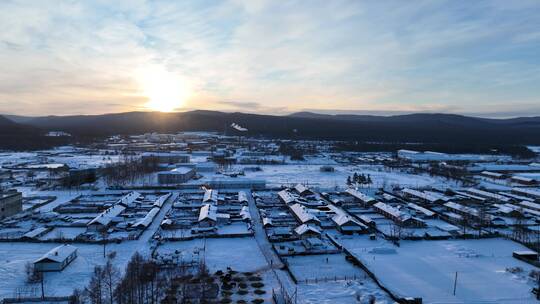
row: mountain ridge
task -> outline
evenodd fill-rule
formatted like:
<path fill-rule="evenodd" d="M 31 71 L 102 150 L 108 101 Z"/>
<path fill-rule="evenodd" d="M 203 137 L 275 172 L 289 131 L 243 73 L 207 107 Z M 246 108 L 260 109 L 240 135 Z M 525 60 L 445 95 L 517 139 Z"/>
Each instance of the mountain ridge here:
<path fill-rule="evenodd" d="M 421 113 L 387 116 L 343 114 L 323 114 L 308 112 L 300 112 L 282 116 L 233 112 L 233 113 L 203 110 L 166 113 L 158 112 L 131 112 L 89 115 L 29 117 L 18 116 L 18 120 L 30 126 L 44 130 L 65 131 L 75 135 L 86 136 L 107 136 L 117 134 L 124 134 L 128 135 L 155 132 L 173 133 L 183 131 L 215 131 L 231 135 L 236 135 L 229 126 L 234 122 L 249 129 L 244 135 L 255 136 L 265 136 L 274 138 L 351 140 L 358 141 L 391 142 L 437 142 L 523 144 L 540 144 L 540 117 L 523 117 L 504 119 L 483 118 L 453 114 L 435 113 Z"/>

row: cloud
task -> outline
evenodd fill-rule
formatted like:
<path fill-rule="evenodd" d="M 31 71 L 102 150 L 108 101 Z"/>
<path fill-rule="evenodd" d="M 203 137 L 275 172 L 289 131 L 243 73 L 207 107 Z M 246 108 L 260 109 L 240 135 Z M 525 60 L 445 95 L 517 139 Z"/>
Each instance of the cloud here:
<path fill-rule="evenodd" d="M 540 61 L 538 57 L 540 20 L 536 13 L 540 7 L 537 1 L 521 1 L 517 4 L 501 1 L 458 2 L 454 1 L 421 1 L 404 4 L 399 1 L 222 1 L 98 1 L 78 2 L 60 1 L 34 2 L 0 1 L 0 28 L 8 29 L 0 33 L 0 112 L 41 115 L 54 114 L 98 113 L 142 109 L 148 101 L 136 72 L 156 65 L 182 80 L 191 93 L 180 110 L 196 108 L 281 114 L 306 109 L 368 111 L 437 111 L 477 113 L 498 112 L 514 113 L 512 104 L 540 115 L 537 105 L 540 101 Z"/>

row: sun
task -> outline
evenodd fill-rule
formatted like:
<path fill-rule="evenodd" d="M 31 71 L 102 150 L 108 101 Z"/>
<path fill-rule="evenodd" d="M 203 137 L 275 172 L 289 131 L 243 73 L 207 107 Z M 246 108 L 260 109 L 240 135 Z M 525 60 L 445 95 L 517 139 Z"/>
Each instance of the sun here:
<path fill-rule="evenodd" d="M 149 101 L 145 104 L 145 108 L 155 111 L 166 112 L 172 112 L 182 107 L 188 97 L 189 93 L 184 80 L 179 76 L 164 69 L 164 68 L 154 66 L 141 69 L 139 72 L 139 77 L 140 85 L 142 88 L 142 93 Z"/>

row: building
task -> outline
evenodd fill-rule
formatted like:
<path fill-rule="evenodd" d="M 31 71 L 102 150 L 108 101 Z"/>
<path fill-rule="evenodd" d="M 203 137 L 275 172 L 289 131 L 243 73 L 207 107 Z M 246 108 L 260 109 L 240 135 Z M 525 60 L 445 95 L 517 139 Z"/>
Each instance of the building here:
<path fill-rule="evenodd" d="M 158 184 L 179 184 L 187 182 L 195 176 L 195 171 L 193 168 L 183 167 L 179 167 L 170 171 L 160 172 L 158 174 Z"/>
<path fill-rule="evenodd" d="M 157 164 L 170 164 L 185 163 L 189 163 L 190 159 L 189 155 L 182 153 L 153 153 L 150 152 L 142 154 L 141 159 L 144 165 Z"/>
<path fill-rule="evenodd" d="M 511 178 L 511 182 L 522 185 L 527 186 L 534 186 L 538 185 L 538 181 L 532 178 L 525 177 L 521 176 L 512 176 Z"/>
<path fill-rule="evenodd" d="M 5 219 L 3 218 L 9 217 L 18 213 L 22 211 L 22 193 L 15 190 L 12 190 L 4 192 L 0 192 L 0 220 Z"/>
<path fill-rule="evenodd" d="M 64 244 L 57 247 L 48 252 L 43 256 L 34 262 L 34 266 L 35 270 L 42 272 L 53 271 L 61 271 L 74 260 L 77 256 L 77 248 L 71 245 Z"/>
<path fill-rule="evenodd" d="M 412 216 L 408 214 L 402 212 L 401 210 L 381 202 L 378 202 L 372 206 L 377 212 L 383 215 L 387 218 L 390 219 L 400 226 L 409 227 L 424 227 L 426 226 L 425 222 L 418 218 Z"/>
<path fill-rule="evenodd" d="M 225 213 L 218 213 L 218 209 L 217 206 L 209 204 L 204 204 L 200 209 L 198 220 L 199 227 L 204 227 L 204 228 L 217 226 L 215 225 L 220 224 L 224 224 L 229 223 L 230 219 L 230 215 Z"/>
<path fill-rule="evenodd" d="M 354 197 L 355 200 L 362 203 L 362 205 L 367 206 L 365 205 L 376 203 L 376 201 L 374 198 L 367 195 L 355 189 L 350 188 L 345 191 L 351 196 Z"/>
<path fill-rule="evenodd" d="M 317 227 L 310 225 L 306 224 L 302 224 L 294 229 L 295 235 L 301 239 L 305 239 L 315 237 L 319 237 L 321 236 L 321 232 Z"/>

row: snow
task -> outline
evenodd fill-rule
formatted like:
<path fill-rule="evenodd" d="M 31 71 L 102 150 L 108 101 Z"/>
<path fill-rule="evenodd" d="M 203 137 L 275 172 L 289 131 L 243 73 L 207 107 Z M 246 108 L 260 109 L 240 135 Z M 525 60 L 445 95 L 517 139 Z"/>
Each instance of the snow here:
<path fill-rule="evenodd" d="M 479 302 L 502 303 L 534 303 L 533 297 L 530 291 L 534 283 L 527 278 L 528 274 L 534 267 L 512 257 L 512 252 L 527 249 L 516 243 L 502 239 L 459 240 L 441 241 L 402 241 L 400 247 L 395 247 L 396 254 L 379 254 L 375 252 L 370 252 L 372 248 L 393 246 L 385 241 L 371 241 L 359 237 L 338 240 L 354 254 L 377 276 L 381 283 L 398 295 L 405 297 L 422 297 L 425 303 L 464 303 Z M 525 272 L 517 274 L 508 273 L 504 269 L 517 266 L 523 268 Z M 456 271 L 458 273 L 457 290 L 455 296 L 451 295 Z"/>
<path fill-rule="evenodd" d="M 195 259 L 201 259 L 204 257 L 206 264 L 211 272 L 219 270 L 226 270 L 227 266 L 237 271 L 246 272 L 255 272 L 268 266 L 268 265 L 254 238 L 248 237 L 244 238 L 215 238 L 203 240 L 199 239 L 187 241 L 167 242 L 158 247 L 159 254 L 170 254 L 179 251 L 181 256 L 187 261 Z"/>
<path fill-rule="evenodd" d="M 421 187 L 441 185 L 451 185 L 454 183 L 438 177 L 433 177 L 423 174 L 411 174 L 395 170 L 389 170 L 383 166 L 375 165 L 348 166 L 340 165 L 334 165 L 336 172 L 330 173 L 320 172 L 320 165 L 315 165 L 308 164 L 304 165 L 261 165 L 262 171 L 254 172 L 246 172 L 246 177 L 265 179 L 268 186 L 283 186 L 281 185 L 293 186 L 300 182 L 308 187 L 323 188 L 329 189 L 339 187 L 345 189 L 347 177 L 352 175 L 356 172 L 371 176 L 374 187 L 380 187 L 384 185 L 390 186 L 396 184 L 406 187 L 420 188 Z"/>
<path fill-rule="evenodd" d="M 340 254 L 324 254 L 322 255 L 290 256 L 286 259 L 290 269 L 298 281 L 326 280 L 343 279 L 346 277 L 350 279 L 364 277 L 365 273 L 361 269 L 346 261 L 344 255 Z"/>
<path fill-rule="evenodd" d="M 376 299 L 375 304 L 381 304 L 394 303 L 394 301 L 389 298 L 389 296 L 376 286 L 371 280 L 367 279 L 368 280 L 362 280 L 327 282 L 322 282 L 303 284 L 298 285 L 297 291 L 298 293 L 298 299 L 297 303 L 308 304 L 332 304 L 336 303 L 345 304 L 356 304 L 360 303 L 365 304 L 369 303 L 370 296 L 372 296 Z"/>

